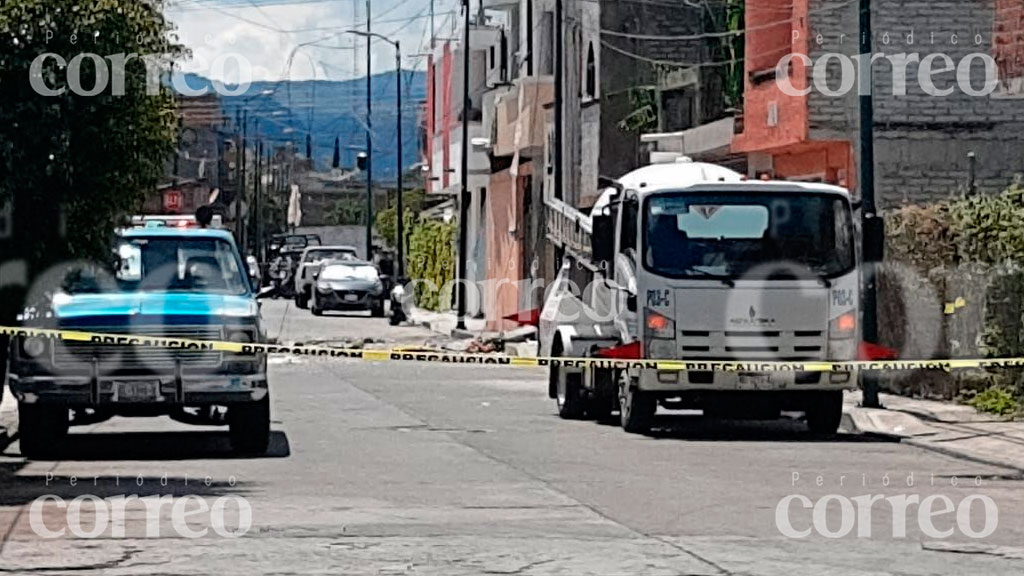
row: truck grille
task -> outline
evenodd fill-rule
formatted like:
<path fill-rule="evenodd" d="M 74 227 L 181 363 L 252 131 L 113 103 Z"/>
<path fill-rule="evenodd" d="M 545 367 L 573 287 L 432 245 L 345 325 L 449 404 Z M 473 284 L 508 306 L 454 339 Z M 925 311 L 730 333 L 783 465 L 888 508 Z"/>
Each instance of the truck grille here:
<path fill-rule="evenodd" d="M 807 330 L 795 331 L 762 331 L 758 330 L 700 331 L 685 330 L 680 332 L 679 339 L 681 358 L 690 359 L 767 360 L 790 361 L 823 359 L 827 352 L 827 340 L 824 332 Z"/>
<path fill-rule="evenodd" d="M 222 352 L 203 350 L 183 350 L 125 345 L 63 341 L 53 346 L 52 357 L 54 367 L 90 365 L 94 357 L 99 360 L 101 370 L 122 369 L 132 370 L 145 369 L 173 369 L 176 361 L 180 360 L 184 368 L 218 368 L 222 361 Z M 222 330 L 216 326 L 132 326 L 128 328 L 89 328 L 93 332 L 117 334 L 181 338 L 201 340 L 222 340 Z"/>

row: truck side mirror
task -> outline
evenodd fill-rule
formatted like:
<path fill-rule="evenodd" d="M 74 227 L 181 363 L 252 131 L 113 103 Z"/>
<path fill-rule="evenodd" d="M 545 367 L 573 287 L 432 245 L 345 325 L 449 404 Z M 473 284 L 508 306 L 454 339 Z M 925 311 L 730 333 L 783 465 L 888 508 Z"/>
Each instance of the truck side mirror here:
<path fill-rule="evenodd" d="M 863 221 L 862 228 L 862 253 L 864 262 L 879 262 L 883 260 L 884 256 L 885 233 L 884 224 L 884 219 L 876 215 L 866 215 Z"/>
<path fill-rule="evenodd" d="M 603 215 L 592 215 L 591 245 L 592 257 L 595 263 L 605 262 L 609 262 L 613 259 L 614 253 L 614 223 L 611 215 Z"/>

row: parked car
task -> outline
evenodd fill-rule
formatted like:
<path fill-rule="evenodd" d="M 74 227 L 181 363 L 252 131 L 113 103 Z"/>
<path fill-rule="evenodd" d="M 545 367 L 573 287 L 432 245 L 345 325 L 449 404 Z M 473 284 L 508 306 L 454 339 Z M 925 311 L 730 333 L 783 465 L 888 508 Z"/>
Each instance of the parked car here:
<path fill-rule="evenodd" d="M 266 354 L 254 352 L 224 352 L 186 347 L 156 348 L 120 343 L 51 340 L 36 337 L 14 338 L 8 383 L 18 402 L 22 453 L 29 457 L 44 457 L 60 446 L 70 424 L 98 422 L 113 416 L 143 416 L 166 415 L 185 423 L 211 425 L 228 423 L 233 449 L 246 453 L 265 453 L 269 442 L 270 408 Z M 242 258 L 230 233 L 224 230 L 159 227 L 120 231 L 116 251 L 119 263 L 113 275 L 85 268 L 71 272 L 50 298 L 48 313 L 26 317 L 25 326 L 117 334 L 133 337 L 152 336 L 247 343 L 264 341 L 259 307 Z"/>
<path fill-rule="evenodd" d="M 313 286 L 316 279 L 325 263 L 332 261 L 345 261 L 357 259 L 357 249 L 350 246 L 312 246 L 303 250 L 295 275 L 294 283 L 295 299 L 296 306 L 306 309 L 312 296 Z"/>
<path fill-rule="evenodd" d="M 377 268 L 368 262 L 353 260 L 351 261 L 333 261 L 326 265 L 317 278 L 310 302 L 310 306 L 313 314 L 319 316 L 326 310 L 370 310 L 374 317 L 384 317 L 386 294 Z"/>

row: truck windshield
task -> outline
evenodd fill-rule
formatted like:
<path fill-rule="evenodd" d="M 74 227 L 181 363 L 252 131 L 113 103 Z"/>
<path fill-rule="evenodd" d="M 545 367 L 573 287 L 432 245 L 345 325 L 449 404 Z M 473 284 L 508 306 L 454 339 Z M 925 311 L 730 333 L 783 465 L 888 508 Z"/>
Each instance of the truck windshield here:
<path fill-rule="evenodd" d="M 119 264 L 116 274 L 118 286 L 123 291 L 158 291 L 236 294 L 247 293 L 247 284 L 234 250 L 228 242 L 213 238 L 173 238 L 151 237 L 124 239 L 117 248 Z"/>
<path fill-rule="evenodd" d="M 757 272 L 772 274 L 772 263 L 787 263 L 787 271 L 795 265 L 818 277 L 832 277 L 852 270 L 854 263 L 852 215 L 848 202 L 840 196 L 796 193 L 747 194 L 741 193 L 681 193 L 647 198 L 644 219 L 644 266 L 657 275 L 678 278 L 720 277 L 729 278 L 760 276 Z"/>

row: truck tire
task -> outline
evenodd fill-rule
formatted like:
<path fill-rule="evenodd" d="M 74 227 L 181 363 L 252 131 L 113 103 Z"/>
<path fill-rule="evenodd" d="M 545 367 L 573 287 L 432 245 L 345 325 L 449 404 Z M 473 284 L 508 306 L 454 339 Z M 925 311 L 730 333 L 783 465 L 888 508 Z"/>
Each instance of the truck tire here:
<path fill-rule="evenodd" d="M 619 391 L 620 417 L 621 426 L 628 433 L 645 433 L 650 430 L 657 407 L 657 399 L 651 393 L 639 390 L 636 381 L 624 373 L 620 379 Z"/>
<path fill-rule="evenodd" d="M 68 411 L 66 407 L 58 405 L 54 406 L 46 405 L 30 404 L 18 402 L 19 433 L 21 452 L 24 457 L 31 459 L 47 459 L 59 452 L 60 446 L 67 434 L 69 425 Z"/>
<path fill-rule="evenodd" d="M 584 392 L 581 380 L 583 375 L 576 373 L 566 373 L 564 369 L 553 368 L 562 373 L 559 377 L 556 394 L 556 401 L 560 418 L 574 420 L 583 419 L 586 414 L 586 406 Z"/>
<path fill-rule="evenodd" d="M 589 418 L 599 421 L 607 421 L 618 405 L 617 390 L 617 371 L 610 369 L 594 368 L 594 388 L 587 397 L 586 411 Z"/>
<path fill-rule="evenodd" d="M 586 411 L 584 391 L 582 384 L 582 374 L 570 374 L 563 367 L 551 366 L 549 373 L 549 388 L 553 391 L 559 416 L 563 419 L 577 420 L 585 417 Z M 559 340 L 552 349 L 552 356 L 558 357 L 562 355 L 562 346 Z"/>
<path fill-rule="evenodd" d="M 256 402 L 235 404 L 229 407 L 228 414 L 229 432 L 232 449 L 237 453 L 255 455 L 264 454 L 267 450 L 269 445 L 270 425 L 270 403 L 268 394 L 261 400 Z"/>
<path fill-rule="evenodd" d="M 826 435 L 831 435 L 837 432 L 841 422 L 842 414 L 843 395 L 842 391 L 828 391 L 824 392 L 815 392 L 806 411 L 806 419 L 809 431 L 813 434 Z"/>
<path fill-rule="evenodd" d="M 296 293 L 295 300 L 296 307 L 303 309 L 307 309 L 309 305 L 309 295 L 304 289 L 303 291 Z"/>
<path fill-rule="evenodd" d="M 311 298 L 310 308 L 313 315 L 316 316 L 323 316 L 323 308 L 319 304 L 318 299 L 314 293 Z"/>

